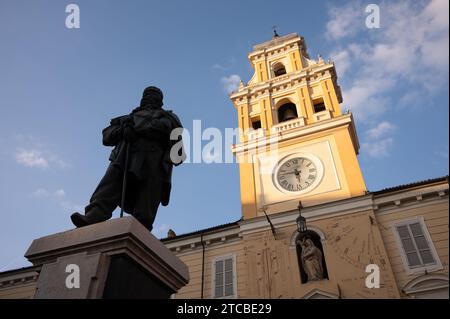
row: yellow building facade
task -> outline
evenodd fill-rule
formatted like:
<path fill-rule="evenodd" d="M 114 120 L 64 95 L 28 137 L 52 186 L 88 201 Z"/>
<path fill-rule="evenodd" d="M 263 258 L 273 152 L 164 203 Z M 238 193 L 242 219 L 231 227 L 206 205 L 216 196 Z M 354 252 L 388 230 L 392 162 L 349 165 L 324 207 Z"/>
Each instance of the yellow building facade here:
<path fill-rule="evenodd" d="M 190 233 L 162 239 L 163 243 L 189 267 L 190 283 L 172 296 L 175 298 L 448 298 L 448 250 L 449 190 L 448 176 L 372 192 L 367 191 L 358 161 L 359 143 L 352 114 L 341 110 L 342 97 L 334 64 L 321 58 L 313 59 L 309 57 L 304 39 L 295 33 L 277 37 L 254 47 L 248 58 L 254 70 L 254 75 L 247 84 L 242 83 L 230 96 L 236 112 L 240 130 L 239 143 L 231 147 L 239 164 L 242 216 L 238 221 Z M 0 273 L 0 298 L 25 298 L 33 296 L 39 269 L 33 267 Z M 301 214 L 305 218 L 308 231 L 303 234 L 298 231 L 299 201 Z M 312 246 L 317 258 L 312 263 L 305 251 Z M 304 243 L 310 238 L 309 246 Z"/>

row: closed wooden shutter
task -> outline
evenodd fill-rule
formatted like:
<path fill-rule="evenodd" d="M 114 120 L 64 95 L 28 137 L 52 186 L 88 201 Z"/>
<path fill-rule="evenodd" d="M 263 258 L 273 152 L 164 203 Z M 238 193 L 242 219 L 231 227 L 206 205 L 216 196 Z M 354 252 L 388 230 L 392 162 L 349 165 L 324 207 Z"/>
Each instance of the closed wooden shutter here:
<path fill-rule="evenodd" d="M 421 224 L 419 222 L 415 222 L 395 227 L 401 240 L 402 248 L 406 256 L 408 264 L 410 268 L 418 267 L 426 265 L 434 264 L 435 260 L 431 251 L 430 245 L 427 240 L 424 234 Z"/>

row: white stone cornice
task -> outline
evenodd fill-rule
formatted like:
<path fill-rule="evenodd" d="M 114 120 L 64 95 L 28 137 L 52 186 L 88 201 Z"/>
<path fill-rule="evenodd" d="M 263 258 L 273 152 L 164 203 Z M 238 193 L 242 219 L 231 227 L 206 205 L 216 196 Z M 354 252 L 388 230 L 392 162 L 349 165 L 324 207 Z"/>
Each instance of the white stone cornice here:
<path fill-rule="evenodd" d="M 32 267 L 34 268 L 23 270 L 11 271 L 11 273 L 1 274 L 0 275 L 0 288 L 17 284 L 22 284 L 26 282 L 33 282 L 37 281 L 39 275 L 40 267 L 36 268 L 37 267 Z"/>
<path fill-rule="evenodd" d="M 289 47 L 282 51 L 277 53 L 277 49 L 273 50 L 267 51 L 267 58 L 271 60 L 271 61 L 279 59 L 284 57 L 288 55 L 292 52 L 297 52 L 299 46 L 294 43 L 294 45 L 293 46 L 289 45 Z"/>
<path fill-rule="evenodd" d="M 205 252 L 213 251 L 218 248 L 232 247 L 238 245 L 241 240 L 240 236 L 239 238 L 235 238 L 231 240 L 228 240 L 224 242 L 215 242 L 209 245 L 205 245 Z M 176 254 L 177 257 L 181 257 L 190 255 L 198 253 L 202 250 L 202 246 L 196 246 L 196 248 L 194 249 L 182 249 L 178 247 L 174 250 L 172 249 L 173 253 Z"/>
<path fill-rule="evenodd" d="M 304 208 L 302 211 L 302 215 L 307 219 L 307 222 L 313 222 L 321 219 L 356 213 L 364 211 L 373 210 L 373 203 L 371 194 L 362 196 L 326 203 Z M 270 230 L 270 226 L 265 216 L 258 217 L 246 220 L 240 222 L 241 233 L 244 235 L 265 230 Z M 298 210 L 293 210 L 274 214 L 267 215 L 276 229 L 294 225 L 299 214 Z"/>
<path fill-rule="evenodd" d="M 448 203 L 448 198 L 441 198 L 437 196 L 435 197 L 420 201 L 417 199 L 403 204 L 397 207 L 393 202 L 392 205 L 386 206 L 381 207 L 375 206 L 374 213 L 375 211 L 376 216 L 381 216 L 389 214 L 399 213 L 405 211 L 413 209 L 419 209 L 423 208 L 428 207 L 433 204 Z"/>
<path fill-rule="evenodd" d="M 411 189 L 400 190 L 398 191 L 392 191 L 391 195 L 390 193 L 385 194 L 375 195 L 374 202 L 376 205 L 381 206 L 387 203 L 394 203 L 397 201 L 403 201 L 407 199 L 414 199 L 420 202 L 427 194 L 431 194 L 435 193 L 438 197 L 440 192 L 448 191 L 449 187 L 448 183 L 443 183 L 435 185 L 421 186 L 416 188 L 415 189 L 413 185 Z"/>
<path fill-rule="evenodd" d="M 277 38 L 274 38 L 270 40 L 253 46 L 253 51 L 247 56 L 251 59 L 256 56 L 272 51 L 281 49 L 289 45 L 300 43 L 304 44 L 304 38 L 295 33 L 291 33 Z"/>
<path fill-rule="evenodd" d="M 239 225 L 232 226 L 215 231 L 207 232 L 203 234 L 203 242 L 211 244 L 217 241 L 223 242 L 235 238 L 239 238 Z M 166 247 L 170 249 L 184 248 L 195 249 L 201 247 L 202 233 L 197 233 L 193 235 L 180 238 L 176 238 L 163 242 Z"/>
<path fill-rule="evenodd" d="M 376 195 L 374 198 L 375 213 L 379 216 L 387 214 L 396 213 L 414 208 L 426 207 L 433 203 L 443 203 L 448 202 L 448 184 L 443 182 L 442 184 L 418 187 L 401 191 L 393 191 L 392 194 L 384 194 Z M 443 191 L 446 195 L 441 197 L 440 195 Z"/>
<path fill-rule="evenodd" d="M 265 139 L 260 139 L 256 141 L 249 141 L 237 144 L 232 147 L 232 152 L 236 154 L 240 154 L 247 151 L 261 149 L 275 145 L 275 143 L 281 143 L 285 141 L 300 137 L 309 135 L 331 129 L 347 125 L 354 126 L 351 113 L 349 113 L 338 117 L 312 124 L 303 126 L 297 127 L 289 131 L 286 131 L 281 134 L 272 134 Z M 356 141 L 357 139 L 356 135 L 353 137 Z M 351 130 L 351 132 L 355 133 L 355 130 Z"/>
<path fill-rule="evenodd" d="M 303 69 L 299 71 L 289 73 L 280 77 L 277 77 L 270 79 L 267 81 L 245 86 L 241 88 L 236 92 L 234 92 L 230 95 L 230 99 L 235 100 L 246 96 L 251 99 L 256 94 L 267 89 L 274 90 L 281 86 L 289 84 L 293 85 L 296 81 L 304 83 L 299 83 L 300 86 L 308 84 L 303 80 L 307 80 L 311 85 L 321 80 L 331 78 L 335 75 L 334 64 L 330 63 L 325 63 L 323 64 L 317 64 Z M 330 72 L 330 74 L 322 74 L 322 73 Z"/>

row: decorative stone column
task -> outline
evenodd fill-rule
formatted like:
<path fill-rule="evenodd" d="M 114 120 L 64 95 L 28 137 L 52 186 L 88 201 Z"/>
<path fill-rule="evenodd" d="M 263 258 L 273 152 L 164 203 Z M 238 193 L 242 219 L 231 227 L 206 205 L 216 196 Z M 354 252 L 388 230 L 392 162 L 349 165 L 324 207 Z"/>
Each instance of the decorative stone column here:
<path fill-rule="evenodd" d="M 24 256 L 35 266 L 43 265 L 39 276 L 35 298 L 39 299 L 46 298 L 71 299 L 112 298 L 167 298 L 189 282 L 189 275 L 187 266 L 135 219 L 129 216 L 51 235 L 34 240 Z"/>

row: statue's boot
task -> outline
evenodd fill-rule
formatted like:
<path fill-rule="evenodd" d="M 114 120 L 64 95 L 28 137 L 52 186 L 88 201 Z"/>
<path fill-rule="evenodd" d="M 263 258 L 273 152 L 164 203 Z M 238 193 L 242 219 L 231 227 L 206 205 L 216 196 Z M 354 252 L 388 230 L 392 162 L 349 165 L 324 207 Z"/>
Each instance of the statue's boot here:
<path fill-rule="evenodd" d="M 106 218 L 100 214 L 90 213 L 83 215 L 77 212 L 76 212 L 71 215 L 71 219 L 73 223 L 77 228 L 82 227 L 93 224 L 102 222 L 107 220 L 110 218 Z"/>
<path fill-rule="evenodd" d="M 77 228 L 82 227 L 89 225 L 87 221 L 85 216 L 77 212 L 76 212 L 72 214 L 71 217 L 72 222 Z"/>

